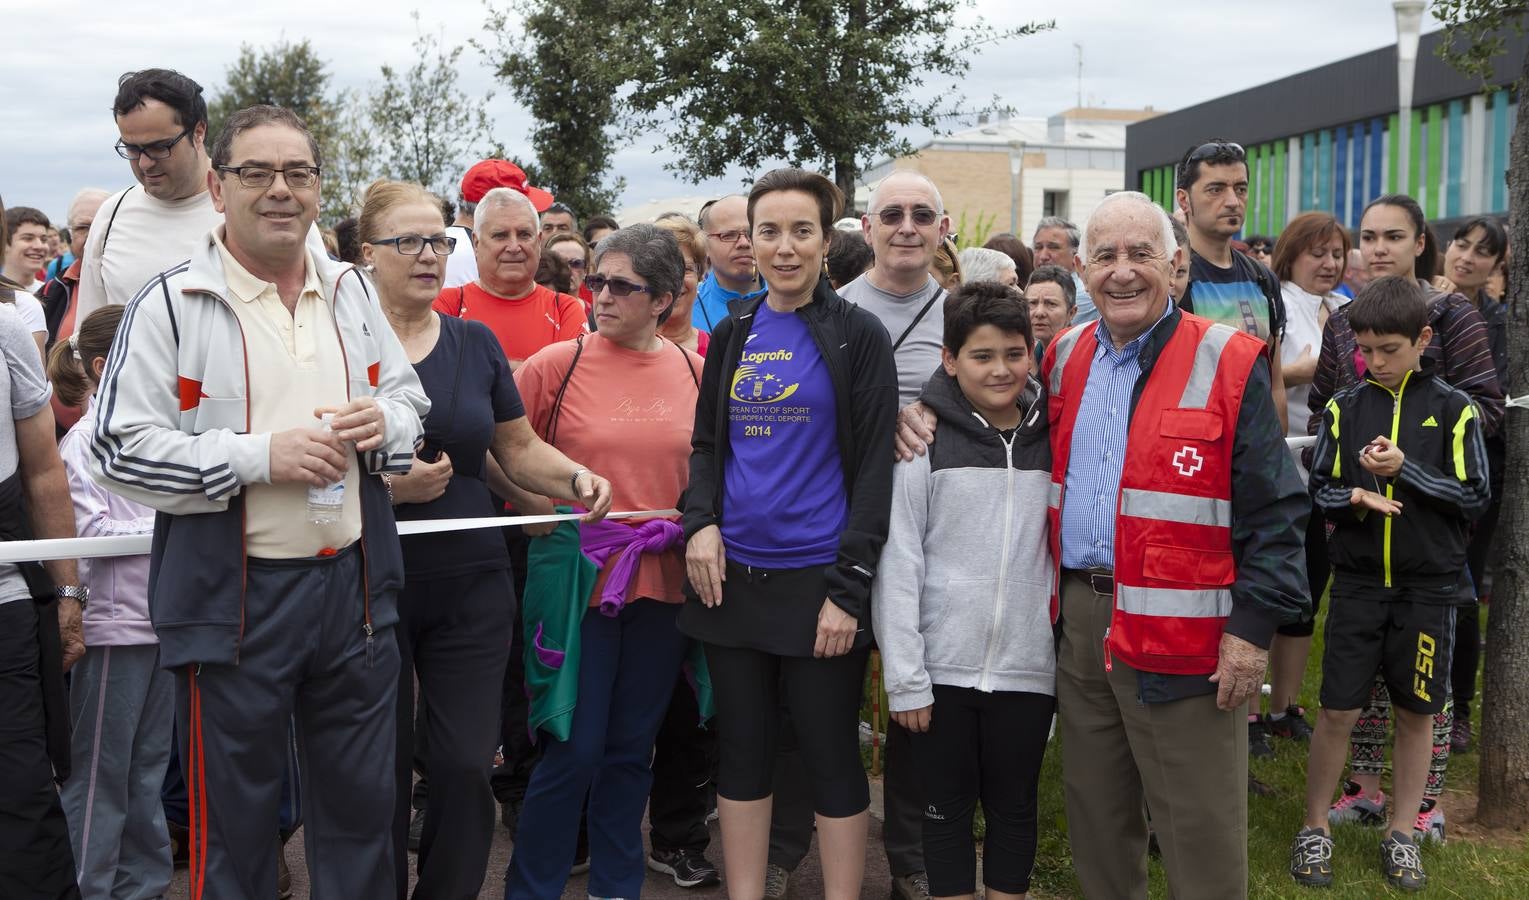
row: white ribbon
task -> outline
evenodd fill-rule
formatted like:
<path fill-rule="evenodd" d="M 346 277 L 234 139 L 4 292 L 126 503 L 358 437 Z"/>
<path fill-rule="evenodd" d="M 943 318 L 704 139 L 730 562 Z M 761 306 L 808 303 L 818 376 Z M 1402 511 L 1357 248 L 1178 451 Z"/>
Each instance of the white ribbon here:
<path fill-rule="evenodd" d="M 1286 442 L 1290 449 L 1300 449 L 1314 445 L 1316 441 L 1316 436 L 1308 435 L 1309 436 L 1287 437 Z"/>
<path fill-rule="evenodd" d="M 122 557 L 148 554 L 151 550 L 152 534 L 0 542 L 0 563 L 11 563 L 65 559 Z M 529 525 L 575 521 L 582 517 L 582 513 L 525 516 L 465 518 L 401 521 L 396 524 L 400 536 L 503 527 L 513 525 Z M 659 518 L 680 515 L 677 509 L 613 512 L 605 517 L 611 520 L 638 518 Z"/>
<path fill-rule="evenodd" d="M 1529 394 L 1518 397 L 1507 397 L 1505 401 L 1505 406 L 1511 408 L 1515 407 L 1520 408 L 1529 408 Z"/>

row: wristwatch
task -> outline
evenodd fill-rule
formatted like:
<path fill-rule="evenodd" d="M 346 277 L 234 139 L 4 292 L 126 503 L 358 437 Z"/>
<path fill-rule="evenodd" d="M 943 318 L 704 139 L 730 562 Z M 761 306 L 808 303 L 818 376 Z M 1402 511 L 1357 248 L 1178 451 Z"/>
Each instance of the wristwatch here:
<path fill-rule="evenodd" d="M 88 587 L 83 585 L 66 585 L 55 587 L 54 592 L 56 597 L 60 599 L 68 598 L 77 600 L 83 610 L 87 606 L 89 593 Z"/>

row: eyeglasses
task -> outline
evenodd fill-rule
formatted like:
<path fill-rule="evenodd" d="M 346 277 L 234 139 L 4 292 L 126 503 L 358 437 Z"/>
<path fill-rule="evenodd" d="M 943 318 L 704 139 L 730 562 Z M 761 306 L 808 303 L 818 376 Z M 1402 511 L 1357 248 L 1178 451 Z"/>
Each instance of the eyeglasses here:
<path fill-rule="evenodd" d="M 918 206 L 912 208 L 909 214 L 914 225 L 920 227 L 928 227 L 933 225 L 938 221 L 939 213 L 932 208 L 924 206 Z M 905 211 L 903 207 L 884 207 L 876 215 L 883 226 L 898 226 L 904 221 Z"/>
<path fill-rule="evenodd" d="M 708 236 L 716 239 L 725 244 L 734 245 L 747 236 L 747 230 L 730 230 L 719 232 L 707 232 Z"/>
<path fill-rule="evenodd" d="M 279 169 L 261 166 L 217 166 L 219 171 L 236 175 L 239 181 L 245 188 L 262 189 L 270 187 L 273 183 L 277 174 L 281 174 L 288 188 L 297 189 L 310 188 L 316 184 L 320 175 L 320 166 L 296 166 Z"/>
<path fill-rule="evenodd" d="M 611 296 L 618 298 L 625 298 L 634 292 L 649 293 L 651 288 L 619 278 L 610 278 L 600 275 L 589 275 L 584 278 L 584 283 L 594 295 L 598 296 L 602 291 L 608 288 Z"/>
<path fill-rule="evenodd" d="M 1238 143 L 1214 141 L 1203 144 L 1191 151 L 1185 160 L 1186 164 L 1233 155 L 1239 161 L 1245 161 L 1246 153 L 1243 147 Z"/>
<path fill-rule="evenodd" d="M 188 129 L 173 138 L 141 145 L 128 143 L 121 140 L 115 143 L 114 148 L 123 159 L 136 160 L 143 156 L 147 156 L 152 160 L 165 160 L 172 154 L 175 144 L 192 134 L 192 129 Z"/>
<path fill-rule="evenodd" d="M 438 256 L 447 256 L 454 252 L 457 241 L 455 237 L 440 235 L 427 238 L 416 234 L 409 234 L 371 241 L 373 245 L 393 244 L 399 254 L 421 256 L 425 246 L 429 245 L 433 253 Z"/>
<path fill-rule="evenodd" d="M 565 261 L 571 269 L 583 270 L 586 266 L 586 260 L 581 257 L 572 257 L 565 259 Z"/>

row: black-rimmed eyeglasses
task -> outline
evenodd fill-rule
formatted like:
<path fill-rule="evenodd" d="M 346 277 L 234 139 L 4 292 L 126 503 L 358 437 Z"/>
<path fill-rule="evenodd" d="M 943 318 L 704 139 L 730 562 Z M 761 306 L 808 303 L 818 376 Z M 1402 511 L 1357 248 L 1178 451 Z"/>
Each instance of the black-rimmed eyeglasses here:
<path fill-rule="evenodd" d="M 278 174 L 282 176 L 288 188 L 295 189 L 310 188 L 316 184 L 320 175 L 320 166 L 295 166 L 279 169 L 262 166 L 217 166 L 220 172 L 233 173 L 244 187 L 254 189 L 270 188 Z"/>
<path fill-rule="evenodd" d="M 611 296 L 618 298 L 625 298 L 634 292 L 645 293 L 650 293 L 650 288 L 621 278 L 612 278 L 601 275 L 589 275 L 584 278 L 584 283 L 589 289 L 593 295 L 597 296 L 604 290 L 609 289 Z"/>
<path fill-rule="evenodd" d="M 128 160 L 138 160 L 142 155 L 157 161 L 167 159 L 172 154 L 174 146 L 192 133 L 192 129 L 187 129 L 172 138 L 141 145 L 129 143 L 121 140 L 115 143 L 114 148 L 121 157 Z"/>
<path fill-rule="evenodd" d="M 457 243 L 457 237 L 442 235 L 427 237 L 415 234 L 409 234 L 369 241 L 374 245 L 392 244 L 401 255 L 421 255 L 427 243 L 436 256 L 445 256 L 452 254 Z"/>

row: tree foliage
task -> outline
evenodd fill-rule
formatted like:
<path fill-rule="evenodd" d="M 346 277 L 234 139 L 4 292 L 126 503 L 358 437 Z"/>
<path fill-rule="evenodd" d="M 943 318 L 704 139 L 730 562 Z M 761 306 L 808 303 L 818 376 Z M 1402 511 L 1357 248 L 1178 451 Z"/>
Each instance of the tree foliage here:
<path fill-rule="evenodd" d="M 226 83 L 209 105 L 209 144 L 216 139 L 228 118 L 240 109 L 261 104 L 281 106 L 297 114 L 315 137 L 325 161 L 320 214 L 327 220 L 346 216 L 345 187 L 330 175 L 336 164 L 344 165 L 345 151 L 341 148 L 343 124 L 349 94 L 330 90 L 331 79 L 327 62 L 320 58 L 307 39 L 295 43 L 284 40 L 258 50 L 248 44 L 242 45 L 238 58 L 226 71 Z"/>
<path fill-rule="evenodd" d="M 958 85 L 981 49 L 1052 28 L 1052 22 L 1036 22 L 998 31 L 979 18 L 969 25 L 959 24 L 958 16 L 975 5 L 973 0 L 806 0 L 785 4 L 769 0 L 739 0 L 723 4 L 656 4 L 652 25 L 634 36 L 638 46 L 625 50 L 645 63 L 627 103 L 654 124 L 668 118 L 674 169 L 694 179 L 717 177 L 735 163 L 753 171 L 772 158 L 829 172 L 851 200 L 862 162 L 874 155 L 905 155 L 914 149 L 900 131 L 910 126 L 941 130 L 941 120 L 964 103 Z M 950 85 L 932 96 L 919 90 L 947 77 Z"/>
<path fill-rule="evenodd" d="M 619 143 L 613 132 L 619 118 L 617 96 L 623 83 L 633 74 L 622 43 L 631 16 L 647 11 L 628 0 L 513 0 L 506 9 L 491 9 L 486 29 L 494 41 L 476 44 L 512 95 L 530 111 L 535 121 L 530 139 L 537 156 L 538 184 L 574 209 L 580 219 L 611 212 L 625 184 L 624 178 L 607 176 Z"/>
<path fill-rule="evenodd" d="M 1510 407 L 1503 429 L 1507 447 L 1501 515 L 1497 527 L 1498 559 L 1495 563 L 1487 627 L 1483 693 L 1480 708 L 1480 752 L 1478 820 L 1484 824 L 1521 829 L 1529 824 L 1529 487 L 1529 417 L 1524 410 Z M 1529 221 L 1529 116 L 1520 115 L 1512 138 L 1508 170 L 1510 256 L 1509 260 L 1507 325 L 1508 385 L 1523 393 L 1529 383 Z M 1486 79 L 1507 47 L 1507 33 L 1523 34 L 1529 4 L 1507 0 L 1436 0 L 1433 14 L 1447 28 L 1440 54 L 1461 71 Z M 1516 61 L 1518 95 L 1522 98 L 1529 87 L 1529 57 Z"/>
<path fill-rule="evenodd" d="M 413 45 L 413 64 L 402 70 L 386 63 L 381 66 L 382 81 L 369 99 L 369 118 L 381 144 L 382 173 L 396 179 L 416 182 L 449 198 L 456 194 L 456 182 L 471 156 L 503 156 L 502 148 L 493 140 L 493 123 L 485 108 L 493 93 L 475 99 L 460 88 L 458 70 L 464 46 L 444 47 L 442 36 L 419 30 Z M 418 30 L 420 19 L 418 12 L 412 14 Z"/>

